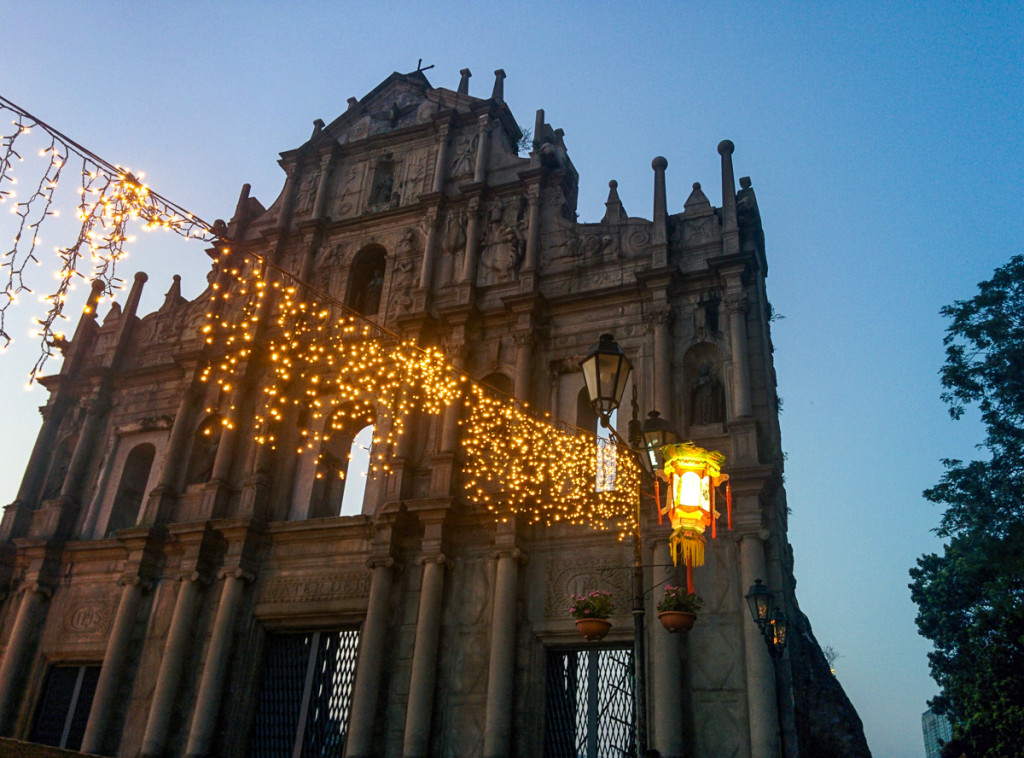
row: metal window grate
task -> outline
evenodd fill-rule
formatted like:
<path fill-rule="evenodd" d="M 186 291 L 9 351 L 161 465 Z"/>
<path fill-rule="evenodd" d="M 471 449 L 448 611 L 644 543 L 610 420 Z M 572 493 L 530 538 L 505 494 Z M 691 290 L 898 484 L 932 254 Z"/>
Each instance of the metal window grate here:
<path fill-rule="evenodd" d="M 278 758 L 283 755 L 298 758 L 341 758 L 343 752 L 359 636 L 358 630 L 350 629 L 341 631 L 273 635 L 269 639 L 250 752 L 252 758 Z"/>
<path fill-rule="evenodd" d="M 623 758 L 635 754 L 634 729 L 635 712 L 633 690 L 633 651 L 618 649 L 574 651 L 551 651 L 548 658 L 545 751 L 546 758 Z"/>

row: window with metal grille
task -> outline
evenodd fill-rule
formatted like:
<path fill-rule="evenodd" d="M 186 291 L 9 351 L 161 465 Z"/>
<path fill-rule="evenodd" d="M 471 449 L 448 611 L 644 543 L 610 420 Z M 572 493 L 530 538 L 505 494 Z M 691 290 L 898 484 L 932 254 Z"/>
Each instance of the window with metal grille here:
<path fill-rule="evenodd" d="M 78 666 L 53 666 L 48 670 L 42 695 L 29 738 L 30 742 L 77 751 L 81 745 L 101 667 L 97 665 Z"/>
<path fill-rule="evenodd" d="M 624 758 L 635 755 L 634 728 L 635 715 L 633 681 L 633 654 L 629 649 L 590 649 L 586 650 L 551 650 L 548 655 L 546 716 L 544 758 Z"/>
<path fill-rule="evenodd" d="M 359 637 L 358 629 L 334 631 L 269 635 L 263 675 L 249 753 L 254 758 L 339 758 L 343 755 Z"/>

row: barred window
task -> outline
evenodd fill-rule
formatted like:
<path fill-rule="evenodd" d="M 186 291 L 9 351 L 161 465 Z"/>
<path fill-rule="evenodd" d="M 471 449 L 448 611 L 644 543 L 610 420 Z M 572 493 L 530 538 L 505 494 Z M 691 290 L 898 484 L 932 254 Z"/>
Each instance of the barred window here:
<path fill-rule="evenodd" d="M 589 649 L 585 650 L 549 650 L 547 674 L 544 751 L 545 758 L 626 758 L 635 754 L 635 715 L 633 657 L 631 649 Z"/>
<path fill-rule="evenodd" d="M 263 674 L 250 747 L 250 758 L 278 758 L 283 755 L 298 758 L 339 758 L 343 756 L 359 638 L 357 628 L 333 631 L 270 635 L 268 639 Z"/>

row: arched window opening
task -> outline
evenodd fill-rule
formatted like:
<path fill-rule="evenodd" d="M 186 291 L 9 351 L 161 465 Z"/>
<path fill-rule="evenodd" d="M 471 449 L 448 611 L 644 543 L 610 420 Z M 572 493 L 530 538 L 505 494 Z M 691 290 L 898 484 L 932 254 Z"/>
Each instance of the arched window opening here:
<path fill-rule="evenodd" d="M 611 431 L 603 426 L 591 403 L 588 391 L 585 386 L 579 392 L 577 398 L 577 426 L 594 434 L 597 439 L 595 452 L 597 473 L 595 486 L 598 493 L 613 490 L 615 486 L 616 464 L 616 445 Z M 616 428 L 617 422 L 617 410 L 611 413 L 609 417 L 609 423 L 612 428 Z"/>
<path fill-rule="evenodd" d="M 349 276 L 348 291 L 345 301 L 346 306 L 364 316 L 378 315 L 386 267 L 386 254 L 383 248 L 374 246 L 366 248 L 358 253 L 353 261 Z"/>
<path fill-rule="evenodd" d="M 212 475 L 213 468 L 223 428 L 223 423 L 220 415 L 214 414 L 207 417 L 199 426 L 193 439 L 192 447 L 186 475 L 186 485 L 200 484 L 208 481 Z"/>
<path fill-rule="evenodd" d="M 357 515 L 361 514 L 369 472 L 374 429 L 367 419 L 354 418 L 350 416 L 351 408 L 346 406 L 339 410 L 327 425 L 316 475 L 310 512 L 311 517 L 323 517 Z"/>
<path fill-rule="evenodd" d="M 148 443 L 143 443 L 134 447 L 125 460 L 107 527 L 106 533 L 108 537 L 118 530 L 131 527 L 137 523 L 141 505 L 146 495 L 146 488 L 155 455 L 155 445 Z"/>
<path fill-rule="evenodd" d="M 494 390 L 495 392 L 489 394 L 505 398 L 512 398 L 514 391 L 513 381 L 505 374 L 498 372 L 494 372 L 485 377 L 481 382 L 486 390 Z"/>

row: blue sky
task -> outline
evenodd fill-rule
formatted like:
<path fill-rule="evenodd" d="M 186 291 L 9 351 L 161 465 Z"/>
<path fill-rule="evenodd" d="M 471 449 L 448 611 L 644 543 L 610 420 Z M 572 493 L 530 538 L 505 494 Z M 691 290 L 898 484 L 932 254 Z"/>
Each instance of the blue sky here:
<path fill-rule="evenodd" d="M 972 457 L 982 432 L 974 418 L 952 423 L 939 399 L 938 370 L 943 359 L 941 305 L 973 295 L 977 283 L 1020 250 L 1024 233 L 1021 112 L 1024 87 L 1024 5 L 1007 3 L 848 3 L 824 10 L 819 3 L 372 3 L 66 3 L 1 0 L 0 92 L 113 162 L 144 171 L 154 189 L 207 219 L 230 216 L 243 182 L 267 205 L 283 184 L 276 153 L 302 144 L 317 117 L 329 121 L 395 70 L 412 71 L 421 57 L 433 85 L 456 88 L 461 67 L 472 69 L 471 94 L 488 96 L 495 68 L 506 70 L 505 97 L 520 123 L 532 127 L 536 108 L 561 129 L 580 176 L 579 218 L 599 221 L 611 178 L 629 214 L 651 217 L 653 156 L 666 156 L 669 211 L 679 212 L 694 180 L 720 205 L 719 140 L 734 140 L 737 177 L 751 175 L 763 216 L 769 262 L 768 294 L 783 319 L 772 326 L 778 376 L 798 598 L 820 641 L 838 650 L 837 674 L 864 720 L 868 743 L 877 757 L 923 756 L 919 715 L 936 690 L 927 673 L 928 643 L 916 635 L 906 573 L 919 554 L 939 548 L 932 530 L 940 514 L 919 495 L 941 475 L 941 457 Z M 8 452 L 0 461 L 0 502 L 12 501 L 38 426 L 44 392 L 22 390 L 35 350 L 23 338 L 0 361 Z M 156 234 L 141 236 L 127 265 L 151 274 L 142 308 L 157 308 L 177 272 L 190 298 L 205 284 L 206 259 L 200 248 Z M 67 241 L 56 228 L 43 234 L 46 250 Z M 28 297 L 15 336 L 28 329 Z M 0 213 L 0 234 L 6 236 L 10 217 Z"/>

